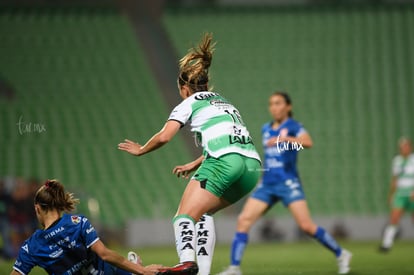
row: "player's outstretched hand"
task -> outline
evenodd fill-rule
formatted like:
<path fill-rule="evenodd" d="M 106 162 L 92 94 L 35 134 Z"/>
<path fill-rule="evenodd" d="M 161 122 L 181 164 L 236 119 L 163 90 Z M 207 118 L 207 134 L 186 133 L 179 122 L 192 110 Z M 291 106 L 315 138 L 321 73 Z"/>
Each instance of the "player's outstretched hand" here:
<path fill-rule="evenodd" d="M 118 149 L 124 151 L 125 151 L 133 155 L 138 156 L 140 152 L 140 150 L 142 146 L 139 144 L 134 142 L 127 139 L 124 139 L 126 140 L 122 143 L 119 143 L 118 145 Z"/>
<path fill-rule="evenodd" d="M 183 165 L 179 165 L 175 167 L 174 166 L 173 172 L 177 177 L 181 177 L 187 179 L 188 179 L 191 173 L 196 170 L 197 167 L 192 164 L 194 163 L 190 163 Z"/>
<path fill-rule="evenodd" d="M 155 274 L 160 270 L 158 269 L 165 268 L 164 266 L 155 264 L 150 265 L 146 266 L 145 266 L 143 275 L 153 275 Z"/>

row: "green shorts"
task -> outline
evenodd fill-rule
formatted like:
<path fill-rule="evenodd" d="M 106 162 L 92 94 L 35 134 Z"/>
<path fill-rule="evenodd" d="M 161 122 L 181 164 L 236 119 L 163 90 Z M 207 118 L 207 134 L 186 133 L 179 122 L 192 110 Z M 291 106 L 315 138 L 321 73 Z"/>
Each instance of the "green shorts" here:
<path fill-rule="evenodd" d="M 402 189 L 398 190 L 395 192 L 392 204 L 393 209 L 394 208 L 403 209 L 410 212 L 414 212 L 414 201 L 412 198 L 412 192 L 414 192 L 414 190 L 410 189 Z"/>
<path fill-rule="evenodd" d="M 257 159 L 250 158 L 234 153 L 218 157 L 220 158 L 207 157 L 195 173 L 193 179 L 199 181 L 202 187 L 216 196 L 224 199 L 230 203 L 234 203 L 246 195 L 255 187 L 260 175 L 260 163 Z"/>

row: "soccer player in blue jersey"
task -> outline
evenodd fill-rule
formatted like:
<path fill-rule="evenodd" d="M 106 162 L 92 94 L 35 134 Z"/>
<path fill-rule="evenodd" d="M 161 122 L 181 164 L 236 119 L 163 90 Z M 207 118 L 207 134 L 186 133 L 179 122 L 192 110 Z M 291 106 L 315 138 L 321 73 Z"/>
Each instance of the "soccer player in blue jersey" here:
<path fill-rule="evenodd" d="M 161 266 L 153 265 L 145 267 L 138 263 L 138 256 L 133 252 L 129 253 L 128 260 L 106 247 L 99 238 L 95 230 L 86 217 L 77 215 L 63 214 L 63 212 L 69 212 L 73 211 L 78 200 L 74 198 L 72 193 L 65 192 L 63 185 L 55 180 L 48 180 L 36 193 L 34 201 L 37 218 L 43 229 L 37 231 L 22 245 L 11 275 L 29 274 L 33 267 L 38 266 L 44 269 L 48 274 L 77 275 L 114 275 L 143 274 L 147 275 L 155 274 Z"/>
<path fill-rule="evenodd" d="M 238 219 L 237 230 L 233 242 L 231 252 L 231 265 L 219 275 L 238 275 L 242 274 L 240 267 L 242 256 L 248 242 L 248 233 L 253 224 L 273 205 L 280 201 L 289 209 L 298 225 L 301 229 L 331 251 L 337 259 L 340 274 L 347 274 L 350 270 L 349 266 L 352 255 L 349 251 L 342 249 L 328 232 L 323 228 L 317 225 L 312 221 L 298 173 L 296 165 L 298 152 L 304 148 L 311 148 L 312 140 L 309 134 L 300 123 L 293 119 L 291 101 L 289 95 L 283 92 L 274 92 L 269 99 L 269 111 L 273 120 L 262 127 L 262 139 L 265 157 L 264 166 L 264 171 L 261 182 L 246 203 Z"/>

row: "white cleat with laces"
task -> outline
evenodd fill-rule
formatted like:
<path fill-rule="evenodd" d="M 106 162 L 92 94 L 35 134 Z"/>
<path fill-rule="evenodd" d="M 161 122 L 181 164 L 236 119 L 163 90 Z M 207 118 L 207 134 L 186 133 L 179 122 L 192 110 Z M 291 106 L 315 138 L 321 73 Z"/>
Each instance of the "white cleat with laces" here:
<path fill-rule="evenodd" d="M 352 253 L 347 250 L 343 249 L 340 256 L 338 258 L 337 256 L 338 270 L 338 274 L 348 274 L 350 270 L 350 264 L 352 257 Z"/>
<path fill-rule="evenodd" d="M 241 272 L 240 266 L 234 266 L 230 265 L 229 267 L 220 273 L 216 274 L 219 275 L 242 275 L 242 270 Z"/>

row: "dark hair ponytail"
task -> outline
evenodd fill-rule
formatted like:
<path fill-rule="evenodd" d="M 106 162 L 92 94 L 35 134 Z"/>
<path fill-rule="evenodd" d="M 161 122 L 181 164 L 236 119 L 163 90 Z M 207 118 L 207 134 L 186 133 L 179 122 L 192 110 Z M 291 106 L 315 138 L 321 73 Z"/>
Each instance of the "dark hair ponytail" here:
<path fill-rule="evenodd" d="M 286 92 L 282 91 L 276 91 L 272 93 L 271 97 L 274 96 L 280 96 L 284 98 L 286 104 L 288 105 L 292 105 L 292 101 L 290 97 Z M 293 112 L 291 111 L 289 111 L 288 115 L 289 117 L 293 117 Z"/>
<path fill-rule="evenodd" d="M 41 208 L 46 211 L 52 210 L 56 210 L 60 212 L 72 212 L 75 208 L 76 204 L 80 201 L 74 197 L 73 193 L 66 192 L 62 184 L 56 180 L 47 180 L 44 185 L 39 188 L 35 195 L 34 203 L 40 205 Z"/>

